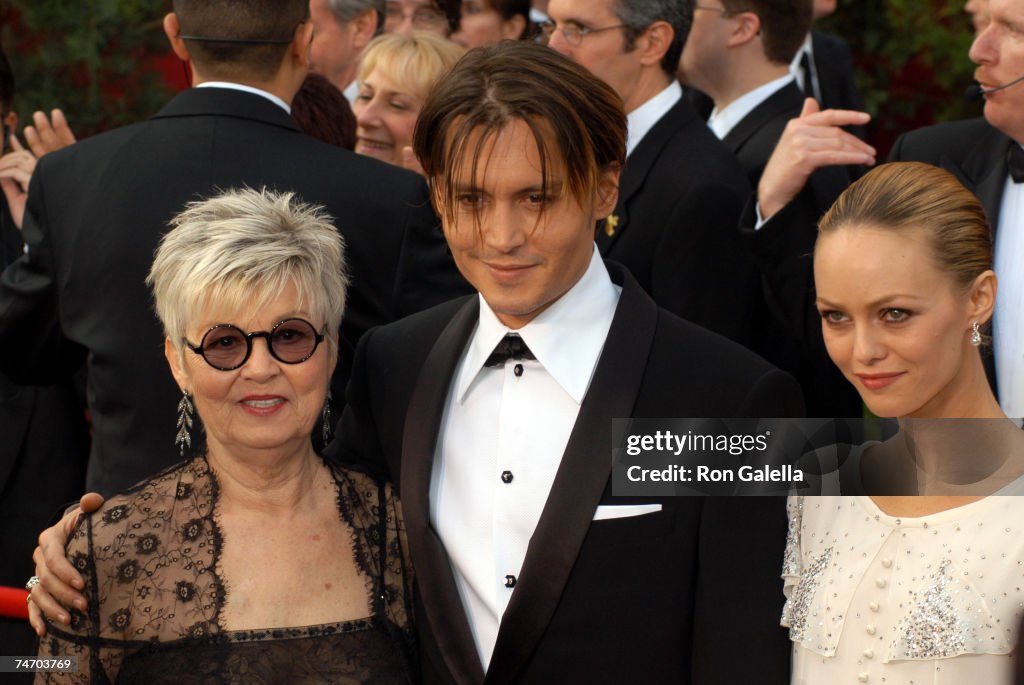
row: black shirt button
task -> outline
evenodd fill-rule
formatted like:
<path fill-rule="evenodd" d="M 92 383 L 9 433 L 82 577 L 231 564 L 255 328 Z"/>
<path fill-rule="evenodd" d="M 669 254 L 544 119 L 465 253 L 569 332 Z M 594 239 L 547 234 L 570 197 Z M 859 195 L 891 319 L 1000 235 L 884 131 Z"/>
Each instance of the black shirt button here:
<path fill-rule="evenodd" d="M 513 371 L 516 377 L 522 377 L 524 370 L 524 368 L 522 364 L 517 363 L 514 367 Z"/>
<path fill-rule="evenodd" d="M 505 576 L 505 588 L 512 588 L 516 585 L 517 579 L 515 575 L 509 574 Z"/>
<path fill-rule="evenodd" d="M 504 471 L 501 475 L 501 479 L 504 484 L 510 484 L 513 480 L 513 476 L 512 472 L 508 471 Z"/>

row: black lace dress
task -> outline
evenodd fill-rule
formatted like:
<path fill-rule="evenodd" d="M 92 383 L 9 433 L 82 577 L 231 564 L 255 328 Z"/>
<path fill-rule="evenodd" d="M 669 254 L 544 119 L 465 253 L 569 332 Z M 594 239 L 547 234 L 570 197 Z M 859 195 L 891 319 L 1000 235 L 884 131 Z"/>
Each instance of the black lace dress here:
<path fill-rule="evenodd" d="M 78 673 L 38 674 L 37 683 L 225 683 L 288 684 L 337 683 L 345 685 L 406 683 L 414 680 L 410 618 L 411 576 L 400 513 L 389 486 L 380 484 L 364 473 L 332 466 L 340 516 L 353 533 L 356 563 L 370 580 L 371 618 L 313 626 L 236 631 L 223 630 L 219 619 L 229 592 L 217 568 L 223 541 L 216 515 L 219 486 L 205 459 L 197 458 L 166 471 L 109 500 L 99 512 L 83 518 L 68 543 L 67 556 L 85 579 L 86 613 L 73 610 L 71 628 L 50 624 L 40 647 L 40 657 L 77 656 Z"/>

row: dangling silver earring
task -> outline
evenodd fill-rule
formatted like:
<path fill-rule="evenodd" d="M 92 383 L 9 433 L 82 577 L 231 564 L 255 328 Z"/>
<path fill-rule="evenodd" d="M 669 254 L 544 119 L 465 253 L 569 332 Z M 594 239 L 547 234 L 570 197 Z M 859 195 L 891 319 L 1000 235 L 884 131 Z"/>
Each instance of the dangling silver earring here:
<path fill-rule="evenodd" d="M 192 439 L 191 434 L 193 423 L 194 406 L 190 395 L 186 390 L 182 390 L 182 397 L 177 406 L 178 415 L 177 422 L 177 434 L 175 440 L 175 445 L 179 448 L 180 456 L 185 459 L 187 448 L 191 448 Z"/>
<path fill-rule="evenodd" d="M 972 325 L 972 329 L 970 339 L 971 344 L 976 347 L 980 346 L 982 342 L 982 337 L 980 331 L 980 325 L 978 321 L 974 321 Z"/>
<path fill-rule="evenodd" d="M 323 445 L 326 446 L 331 441 L 333 434 L 331 424 L 331 412 L 330 405 L 332 398 L 332 394 L 329 387 L 327 393 L 322 411 L 321 421 L 322 425 L 322 431 Z"/>

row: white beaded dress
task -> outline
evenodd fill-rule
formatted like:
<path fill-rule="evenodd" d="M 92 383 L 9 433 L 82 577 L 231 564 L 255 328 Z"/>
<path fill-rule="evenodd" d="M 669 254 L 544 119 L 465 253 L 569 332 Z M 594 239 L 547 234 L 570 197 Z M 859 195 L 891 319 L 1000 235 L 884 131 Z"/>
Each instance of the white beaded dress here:
<path fill-rule="evenodd" d="M 967 505 L 923 517 L 901 518 L 884 514 L 868 496 L 849 497 L 791 497 L 788 504 L 790 524 L 783 573 L 786 602 L 782 619 L 793 644 L 793 685 L 881 683 L 888 685 L 996 685 L 1012 682 L 1015 634 L 1024 610 L 1024 496 L 991 496 Z"/>

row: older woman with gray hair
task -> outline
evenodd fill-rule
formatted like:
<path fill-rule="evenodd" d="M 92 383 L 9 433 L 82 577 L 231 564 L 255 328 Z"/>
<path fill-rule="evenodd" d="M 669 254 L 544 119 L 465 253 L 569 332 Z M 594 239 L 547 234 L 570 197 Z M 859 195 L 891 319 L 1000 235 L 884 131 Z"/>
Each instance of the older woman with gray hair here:
<path fill-rule="evenodd" d="M 148 278 L 166 335 L 165 354 L 182 394 L 177 421 L 184 462 L 108 500 L 100 510 L 80 519 L 68 542 L 67 555 L 85 582 L 86 609 L 71 609 L 70 627 L 51 623 L 39 649 L 42 657 L 77 656 L 78 673 L 48 673 L 51 682 L 288 682 L 396 683 L 411 680 L 407 560 L 400 517 L 389 487 L 364 473 L 325 463 L 314 451 L 310 435 L 326 405 L 346 287 L 341 237 L 320 208 L 302 204 L 292 194 L 241 189 L 188 206 L 161 242 Z"/>

